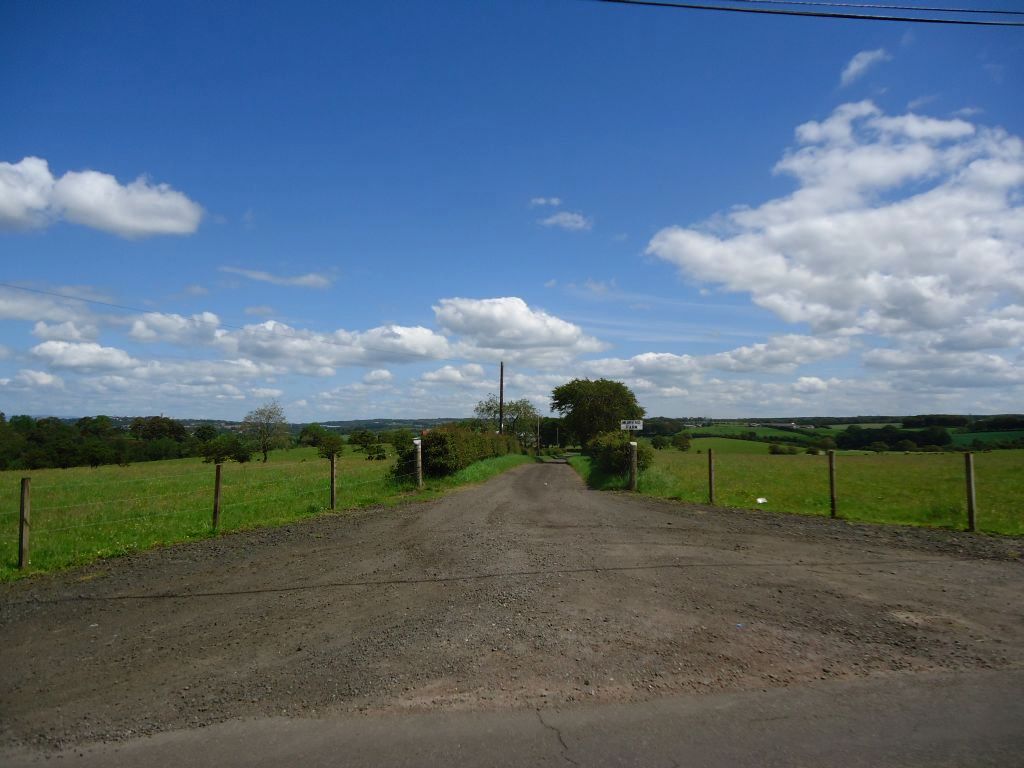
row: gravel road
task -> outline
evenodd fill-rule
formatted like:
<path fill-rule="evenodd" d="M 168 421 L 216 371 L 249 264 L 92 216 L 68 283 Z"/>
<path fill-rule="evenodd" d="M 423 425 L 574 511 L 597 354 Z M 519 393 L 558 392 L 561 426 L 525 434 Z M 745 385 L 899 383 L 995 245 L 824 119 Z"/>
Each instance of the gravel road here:
<path fill-rule="evenodd" d="M 588 490 L 564 463 L 522 466 L 486 483 L 428 503 L 328 516 L 281 528 L 230 535 L 113 560 L 84 569 L 0 586 L 0 746 L 57 749 L 250 717 L 305 717 L 447 710 L 565 709 L 580 703 L 637 702 L 672 694 L 773 689 L 816 681 L 983 669 L 1024 669 L 1024 562 L 1020 540 L 710 508 Z"/>

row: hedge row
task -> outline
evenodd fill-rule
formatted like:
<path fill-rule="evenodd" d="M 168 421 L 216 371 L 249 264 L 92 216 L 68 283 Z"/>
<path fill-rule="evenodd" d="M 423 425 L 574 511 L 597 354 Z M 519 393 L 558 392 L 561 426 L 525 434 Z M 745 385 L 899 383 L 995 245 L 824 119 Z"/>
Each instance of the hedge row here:
<path fill-rule="evenodd" d="M 480 460 L 520 451 L 519 444 L 513 437 L 452 427 L 444 427 L 432 430 L 423 437 L 422 449 L 423 453 L 423 471 L 426 476 L 441 477 L 452 474 Z"/>
<path fill-rule="evenodd" d="M 597 468 L 607 474 L 617 474 L 628 473 L 630 469 L 630 442 L 634 440 L 632 435 L 620 430 L 602 433 L 589 442 L 586 447 L 586 453 L 592 457 Z M 638 472 L 644 472 L 653 462 L 653 451 L 646 443 L 640 442 L 637 447 L 637 456 Z"/>
<path fill-rule="evenodd" d="M 443 477 L 454 473 L 482 459 L 520 452 L 520 444 L 512 437 L 474 431 L 454 426 L 443 426 L 429 431 L 422 439 L 423 474 L 429 477 Z M 415 448 L 411 443 L 406 446 L 398 446 L 398 460 L 392 471 L 394 478 L 409 483 L 415 472 Z"/>

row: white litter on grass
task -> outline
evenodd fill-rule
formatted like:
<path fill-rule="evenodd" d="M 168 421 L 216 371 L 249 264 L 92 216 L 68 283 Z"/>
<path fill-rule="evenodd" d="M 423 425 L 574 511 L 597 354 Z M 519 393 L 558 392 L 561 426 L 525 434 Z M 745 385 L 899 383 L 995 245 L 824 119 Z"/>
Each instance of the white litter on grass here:
<path fill-rule="evenodd" d="M 758 504 L 762 504 L 767 503 L 767 499 L 763 497 L 760 497 L 756 500 Z"/>

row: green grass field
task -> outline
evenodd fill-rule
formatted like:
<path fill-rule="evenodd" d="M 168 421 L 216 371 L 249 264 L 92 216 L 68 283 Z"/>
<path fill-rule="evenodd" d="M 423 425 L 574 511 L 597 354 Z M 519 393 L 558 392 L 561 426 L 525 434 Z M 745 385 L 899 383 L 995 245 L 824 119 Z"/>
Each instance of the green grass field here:
<path fill-rule="evenodd" d="M 102 558 L 211 535 L 215 468 L 199 459 L 178 460 L 92 468 L 55 469 L 26 472 L 0 472 L 0 580 L 8 580 L 21 574 L 54 570 Z M 329 464 L 312 447 L 272 452 L 268 463 L 224 464 L 222 474 L 220 532 L 227 532 L 260 526 L 280 524 L 323 513 L 329 505 Z M 423 491 L 391 481 L 387 475 L 394 462 L 391 446 L 387 461 L 366 461 L 363 453 L 343 453 L 337 463 L 337 509 L 341 511 L 380 504 L 387 505 L 432 498 L 458 485 L 479 482 L 533 458 L 516 454 L 479 462 L 451 477 L 426 481 Z M 21 476 L 32 477 L 30 545 L 31 568 L 17 571 L 17 550 Z"/>
<path fill-rule="evenodd" d="M 839 516 L 847 519 L 961 529 L 966 525 L 964 460 L 961 454 L 889 454 L 837 455 L 837 491 Z M 825 516 L 829 513 L 827 457 L 806 455 L 779 456 L 720 452 L 716 449 L 716 503 L 723 506 Z M 975 454 L 977 526 L 980 531 L 1012 535 L 1024 535 L 1024 449 Z M 706 455 L 667 449 L 655 452 L 655 464 L 639 478 L 638 491 L 650 495 L 706 504 L 708 499 Z M 591 477 L 588 458 L 580 456 L 570 461 L 594 487 L 624 488 L 625 478 Z M 767 499 L 767 503 L 757 504 L 758 497 Z"/>
<path fill-rule="evenodd" d="M 958 446 L 970 446 L 977 440 L 983 443 L 999 443 L 1005 441 L 1009 441 L 1018 440 L 1024 437 L 1024 430 L 1017 430 L 1015 431 L 987 432 L 959 433 L 952 431 L 953 445 Z"/>
<path fill-rule="evenodd" d="M 691 431 L 698 434 L 711 434 L 726 437 L 746 434 L 753 432 L 760 438 L 776 439 L 785 442 L 806 442 L 823 437 L 831 436 L 830 432 L 819 432 L 815 430 L 790 431 L 771 427 L 751 427 L 740 424 L 716 424 L 712 426 L 697 428 Z"/>
<path fill-rule="evenodd" d="M 769 449 L 769 443 L 745 440 L 725 438 L 713 438 L 695 438 L 691 440 L 691 452 L 697 452 L 706 453 L 708 449 L 712 449 L 717 453 L 768 455 Z M 669 451 L 676 452 L 671 449 L 665 449 L 660 453 L 665 453 Z"/>

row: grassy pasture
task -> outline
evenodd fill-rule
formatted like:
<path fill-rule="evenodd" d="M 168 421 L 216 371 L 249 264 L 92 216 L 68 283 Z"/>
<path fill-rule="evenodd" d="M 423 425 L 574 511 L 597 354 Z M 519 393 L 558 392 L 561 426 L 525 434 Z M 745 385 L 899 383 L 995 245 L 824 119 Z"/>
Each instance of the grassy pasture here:
<path fill-rule="evenodd" d="M 837 455 L 838 516 L 855 520 L 962 529 L 966 523 L 964 460 L 961 454 L 889 454 Z M 829 514 L 827 457 L 802 454 L 777 456 L 716 452 L 716 503 L 723 506 L 825 516 Z M 1024 450 L 1009 450 L 975 455 L 977 524 L 980 531 L 1024 536 Z M 707 503 L 707 456 L 667 449 L 655 452 L 654 465 L 639 478 L 638 491 L 654 496 Z M 591 476 L 588 458 L 576 457 L 571 462 L 594 486 L 609 488 L 625 488 L 624 477 L 603 478 Z M 757 504 L 758 497 L 767 498 L 767 503 Z"/>
<path fill-rule="evenodd" d="M 976 440 L 986 443 L 999 443 L 1005 441 L 1010 441 L 1024 438 L 1024 430 L 1017 430 L 1013 431 L 987 432 L 978 432 L 960 433 L 951 431 L 954 446 L 970 446 Z"/>
<path fill-rule="evenodd" d="M 705 454 L 708 449 L 712 449 L 717 453 L 768 455 L 770 444 L 761 442 L 728 438 L 709 437 L 711 438 L 695 438 L 691 440 L 691 451 L 695 454 L 698 450 Z M 679 453 L 670 449 L 665 449 L 659 453 L 673 452 Z"/>
<path fill-rule="evenodd" d="M 22 573 L 48 571 L 152 547 L 211 536 L 215 467 L 196 458 L 103 467 L 0 472 L 0 580 L 8 580 Z M 271 452 L 268 463 L 224 464 L 222 474 L 220 530 L 224 532 L 281 524 L 322 513 L 329 505 L 329 463 L 317 456 L 314 447 Z M 427 480 L 423 492 L 394 482 L 387 476 L 395 458 L 389 445 L 387 461 L 366 461 L 363 453 L 345 452 L 337 461 L 337 508 L 341 510 L 431 498 L 455 486 L 480 481 L 532 458 L 515 454 L 477 463 L 443 480 Z M 32 477 L 31 535 L 31 568 L 17 572 L 17 553 L 20 477 Z"/>
<path fill-rule="evenodd" d="M 730 437 L 738 435 L 744 435 L 754 432 L 758 438 L 776 439 L 780 441 L 797 442 L 806 442 L 823 437 L 830 436 L 830 433 L 820 432 L 813 430 L 790 431 L 771 427 L 750 427 L 739 424 L 717 424 L 707 427 L 701 427 L 690 431 L 701 434 L 712 434 L 724 437 Z"/>

